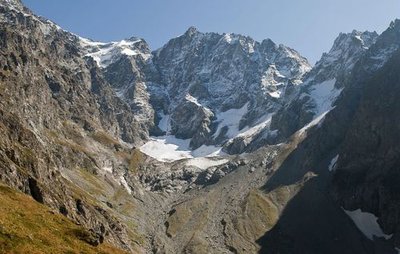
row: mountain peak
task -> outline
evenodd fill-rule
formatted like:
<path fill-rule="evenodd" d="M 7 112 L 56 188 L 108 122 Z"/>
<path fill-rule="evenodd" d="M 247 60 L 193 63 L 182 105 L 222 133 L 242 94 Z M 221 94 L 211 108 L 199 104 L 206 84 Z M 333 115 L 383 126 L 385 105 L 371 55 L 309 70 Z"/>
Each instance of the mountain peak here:
<path fill-rule="evenodd" d="M 261 46 L 262 45 L 267 48 L 276 48 L 277 46 L 272 40 L 268 38 L 269 39 L 265 39 L 261 42 Z"/>
<path fill-rule="evenodd" d="M 400 31 L 400 19 L 396 19 L 390 23 L 390 27 L 388 28 L 393 29 L 399 29 Z"/>
<path fill-rule="evenodd" d="M 328 77 L 333 78 L 339 73 L 343 71 L 347 71 L 351 70 L 356 62 L 361 56 L 365 52 L 376 42 L 379 35 L 375 32 L 364 31 L 364 32 L 354 30 L 350 33 L 340 33 L 337 38 L 336 38 L 332 47 L 328 53 L 323 53 L 322 57 L 316 64 L 315 72 L 319 73 L 321 70 L 321 68 L 326 70 L 323 78 L 326 79 Z"/>
<path fill-rule="evenodd" d="M 134 36 L 132 36 L 130 37 L 124 40 L 131 42 L 144 41 L 144 39 Z"/>
<path fill-rule="evenodd" d="M 191 36 L 200 32 L 198 30 L 196 27 L 192 26 L 190 27 L 189 27 L 187 31 L 186 30 L 185 35 Z"/>
<path fill-rule="evenodd" d="M 368 48 L 373 44 L 374 44 L 378 36 L 379 35 L 375 32 L 371 32 L 367 31 L 362 32 L 360 31 L 354 30 L 350 33 L 340 33 L 338 37 L 335 39 L 334 44 L 331 50 L 330 49 L 330 53 L 336 52 L 340 52 L 344 51 L 349 48 L 353 47 L 360 48 Z"/>

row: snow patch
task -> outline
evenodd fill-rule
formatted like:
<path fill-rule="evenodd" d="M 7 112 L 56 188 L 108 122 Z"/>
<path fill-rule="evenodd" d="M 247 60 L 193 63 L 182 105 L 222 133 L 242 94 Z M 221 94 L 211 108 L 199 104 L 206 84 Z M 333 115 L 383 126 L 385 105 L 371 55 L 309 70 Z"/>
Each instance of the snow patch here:
<path fill-rule="evenodd" d="M 92 58 L 97 63 L 99 67 L 105 68 L 106 67 L 117 60 L 121 55 L 133 56 L 140 55 L 144 60 L 148 60 L 151 56 L 151 54 L 144 53 L 137 49 L 135 44 L 136 44 L 142 41 L 140 39 L 134 40 L 124 40 L 117 42 L 113 42 L 107 43 L 91 41 L 91 40 L 85 38 L 79 37 L 81 46 L 85 48 L 90 52 L 85 55 Z"/>
<path fill-rule="evenodd" d="M 318 125 L 318 127 L 322 124 L 324 119 L 326 115 L 329 111 L 327 111 L 323 113 L 316 118 L 301 129 L 297 132 L 300 136 L 301 135 L 309 129 L 314 126 Z"/>
<path fill-rule="evenodd" d="M 273 114 L 268 114 L 261 118 L 261 119 L 257 124 L 252 127 L 249 127 L 247 126 L 241 130 L 239 134 L 234 138 L 233 138 L 229 141 L 233 141 L 236 137 L 239 137 L 244 138 L 244 142 L 247 144 L 251 142 L 252 138 L 257 135 L 262 131 L 270 127 L 270 125 L 272 117 Z M 270 136 L 271 135 L 273 135 L 274 131 L 269 131 Z"/>
<path fill-rule="evenodd" d="M 121 53 L 125 55 L 132 56 L 140 54 L 138 52 L 128 48 L 126 48 L 121 51 Z"/>
<path fill-rule="evenodd" d="M 280 98 L 281 94 L 281 91 L 273 91 L 275 92 L 271 92 L 268 94 L 272 97 L 276 98 Z"/>
<path fill-rule="evenodd" d="M 190 148 L 190 139 L 182 140 L 184 139 L 179 139 L 172 135 L 158 137 L 154 137 L 148 142 L 140 147 L 140 151 L 146 154 L 151 157 L 163 162 L 171 162 L 183 159 L 187 159 L 205 157 L 210 157 L 208 158 L 224 155 L 221 147 L 212 146 L 208 146 L 204 145 L 193 151 Z"/>
<path fill-rule="evenodd" d="M 331 161 L 328 167 L 329 172 L 330 171 L 334 171 L 336 169 L 336 165 L 339 157 L 339 155 L 336 155 Z"/>
<path fill-rule="evenodd" d="M 102 169 L 104 171 L 112 174 L 113 172 L 113 163 L 111 161 L 107 160 L 105 161 L 103 161 L 102 166 L 101 170 Z"/>
<path fill-rule="evenodd" d="M 232 44 L 238 40 L 239 39 L 235 36 L 233 35 L 235 34 L 226 33 L 228 34 L 224 34 L 223 39 L 225 41 L 230 44 Z"/>
<path fill-rule="evenodd" d="M 332 109 L 332 105 L 336 100 L 336 99 L 339 95 L 341 93 L 342 89 L 336 89 L 335 87 L 336 79 L 330 79 L 332 80 L 327 80 L 314 86 L 313 85 L 313 89 L 310 93 L 310 95 L 313 99 L 316 105 L 315 112 L 316 113 L 315 117 L 317 117 L 323 113 Z"/>
<path fill-rule="evenodd" d="M 168 132 L 169 132 L 171 127 L 170 126 L 170 115 L 165 115 L 164 113 L 160 113 L 161 119 L 159 122 L 158 126 L 161 130 L 166 132 L 168 136 Z"/>
<path fill-rule="evenodd" d="M 240 133 L 239 126 L 240 121 L 243 117 L 248 111 L 248 103 L 249 105 L 248 101 L 242 108 L 236 109 L 231 109 L 224 112 L 221 112 L 217 113 L 216 117 L 217 117 L 218 126 L 217 130 L 213 136 L 215 139 L 219 135 L 223 127 L 228 127 L 228 131 L 227 131 L 226 135 L 228 138 L 232 138 L 236 136 Z"/>
<path fill-rule="evenodd" d="M 226 154 L 223 151 L 222 153 L 222 148 L 223 147 L 202 145 L 202 146 L 193 151 L 192 152 L 192 156 L 195 157 L 212 157 L 224 155 Z"/>
<path fill-rule="evenodd" d="M 95 47 L 107 45 L 107 43 L 100 42 L 96 42 L 86 38 L 80 37 L 78 35 L 79 41 L 80 39 L 81 46 L 86 47 L 88 46 Z"/>
<path fill-rule="evenodd" d="M 104 166 L 106 167 L 102 167 L 102 171 L 103 170 L 109 173 L 113 173 L 113 170 L 111 166 Z"/>
<path fill-rule="evenodd" d="M 194 166 L 199 168 L 202 169 L 209 169 L 207 168 L 218 166 L 226 163 L 229 161 L 226 159 L 217 159 L 217 160 L 209 158 L 202 157 L 198 158 L 195 158 L 188 160 L 189 161 L 185 164 L 189 166 Z"/>
<path fill-rule="evenodd" d="M 186 94 L 185 99 L 189 101 L 194 103 L 195 104 L 199 106 L 202 106 L 195 97 L 191 96 L 190 94 Z"/>
<path fill-rule="evenodd" d="M 358 209 L 354 211 L 350 211 L 344 210 L 346 214 L 350 217 L 358 228 L 368 239 L 373 240 L 374 240 L 374 236 L 377 237 L 382 237 L 386 239 L 390 239 L 393 235 L 388 235 L 383 232 L 380 226 L 377 221 L 378 219 L 374 214 L 366 212 L 362 212 L 361 209 Z"/>
<path fill-rule="evenodd" d="M 122 186 L 126 189 L 129 194 L 132 194 L 132 190 L 129 186 L 124 176 L 120 176 L 120 182 L 121 186 Z"/>
<path fill-rule="evenodd" d="M 191 152 L 189 147 L 190 139 L 185 140 L 176 138 L 175 136 L 169 135 L 170 136 L 165 136 L 153 138 L 147 143 L 140 147 L 140 151 L 160 161 L 166 162 L 170 162 L 186 158 L 192 158 Z"/>

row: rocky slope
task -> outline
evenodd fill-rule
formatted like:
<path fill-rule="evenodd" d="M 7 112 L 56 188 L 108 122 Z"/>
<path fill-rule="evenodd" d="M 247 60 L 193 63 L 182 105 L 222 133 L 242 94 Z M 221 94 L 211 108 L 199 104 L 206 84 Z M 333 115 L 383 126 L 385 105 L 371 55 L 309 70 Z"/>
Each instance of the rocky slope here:
<path fill-rule="evenodd" d="M 393 253 L 399 247 L 397 177 L 397 94 L 400 36 L 400 22 L 396 21 L 382 34 L 355 31 L 339 35 L 332 48 L 313 68 L 294 50 L 267 39 L 259 43 L 248 37 L 234 34 L 202 33 L 192 28 L 152 53 L 144 40 L 134 37 L 118 42 L 102 43 L 85 39 L 65 31 L 53 23 L 32 13 L 17 0 L 0 0 L 0 181 L 31 196 L 36 200 L 81 225 L 88 233 L 91 244 L 107 253 L 110 244 L 132 253 Z M 16 233 L 0 220 L 0 244 L 13 244 L 4 235 Z M 29 234 L 19 234 L 24 243 L 29 241 Z M 16 212 L 1 211 L 11 218 Z"/>
<path fill-rule="evenodd" d="M 104 238 L 115 245 L 132 250 L 126 227 L 110 214 L 99 201 L 91 202 L 88 194 L 79 190 L 68 176 L 77 172 L 89 172 L 97 174 L 103 170 L 116 168 L 124 161 L 113 154 L 130 150 L 118 139 L 133 143 L 140 141 L 141 132 L 130 108 L 117 97 L 111 87 L 105 80 L 99 69 L 91 59 L 86 59 L 80 51 L 77 37 L 61 29 L 52 23 L 34 15 L 17 1 L 2 1 L 0 7 L 0 32 L 1 36 L 0 59 L 0 98 L 1 137 L 0 142 L 0 179 L 8 185 L 32 195 L 36 200 L 49 206 L 88 228 L 97 236 L 97 243 L 103 242 Z M 124 175 L 123 167 L 117 174 Z M 114 184 L 119 185 L 119 179 Z"/>
<path fill-rule="evenodd" d="M 2 205 L 0 208 L 0 218 L 2 227 L 0 229 L 0 253 L 4 254 L 11 253 L 60 253 L 99 253 L 104 254 L 115 253 L 122 254 L 126 252 L 106 244 L 95 247 L 91 245 L 93 240 L 97 240 L 92 235 L 80 226 L 76 225 L 62 215 L 50 210 L 45 206 L 38 203 L 30 197 L 2 185 L 0 185 L 0 198 Z"/>

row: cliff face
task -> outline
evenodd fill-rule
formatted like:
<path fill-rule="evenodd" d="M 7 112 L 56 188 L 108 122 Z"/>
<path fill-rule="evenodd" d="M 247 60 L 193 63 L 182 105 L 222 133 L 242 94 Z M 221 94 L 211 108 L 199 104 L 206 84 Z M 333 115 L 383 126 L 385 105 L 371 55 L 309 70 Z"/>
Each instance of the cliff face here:
<path fill-rule="evenodd" d="M 344 209 L 353 211 L 359 209 L 363 212 L 374 214 L 378 219 L 382 232 L 391 237 L 396 246 L 399 242 L 398 229 L 399 221 L 397 217 L 398 197 L 396 193 L 397 188 L 394 182 L 397 176 L 396 172 L 398 167 L 397 142 L 398 117 L 395 113 L 398 107 L 397 103 L 399 78 L 398 74 L 400 31 L 400 24 L 397 19 L 378 39 L 360 62 L 354 72 L 358 74 L 358 79 L 363 81 L 357 85 L 352 85 L 351 93 L 358 95 L 350 98 L 354 103 L 352 119 L 347 122 L 347 130 L 338 151 L 331 192 L 334 198 Z"/>
<path fill-rule="evenodd" d="M 399 226 L 400 222 L 397 215 L 399 211 L 399 195 L 397 181 L 398 177 L 399 159 L 398 134 L 399 120 L 397 115 L 400 78 L 399 74 L 399 53 L 396 53 L 388 63 L 366 83 L 353 120 L 349 127 L 345 140 L 341 147 L 333 180 L 333 195 L 340 205 L 347 210 L 353 210 L 360 209 L 365 212 L 372 213 L 379 217 L 378 221 L 386 235 L 392 235 L 396 246 L 399 242 Z"/>
<path fill-rule="evenodd" d="M 232 144 L 241 134 L 248 140 L 235 141 L 239 143 L 248 143 L 259 133 L 262 126 L 268 126 L 270 115 L 278 109 L 282 103 L 290 99 L 295 86 L 301 83 L 302 78 L 311 68 L 306 59 L 294 50 L 283 45 L 277 45 L 269 39 L 258 43 L 249 37 L 233 34 L 202 33 L 192 26 L 183 35 L 171 40 L 160 49 L 151 53 L 143 39 L 133 38 L 109 44 L 92 42 L 82 39 L 82 43 L 88 51 L 87 55 L 93 57 L 104 70 L 107 78 L 122 99 L 128 103 L 136 113 L 136 117 L 145 124 L 152 136 L 173 135 L 181 139 L 190 139 L 190 148 L 195 149 L 205 145 L 224 146 L 229 153 L 241 153 L 243 149 Z M 226 116 L 234 112 L 238 111 L 236 118 Z M 163 122 L 167 122 L 164 127 L 159 124 Z"/>
<path fill-rule="evenodd" d="M 344 88 L 331 111 L 318 120 L 317 124 L 307 132 L 307 136 L 289 156 L 264 186 L 266 193 L 274 193 L 278 187 L 296 184 L 307 175 L 313 175 L 312 180 L 307 181 L 300 192 L 290 200 L 276 225 L 258 241 L 263 245 L 262 251 L 266 253 L 290 253 L 299 248 L 308 253 L 318 253 L 322 251 L 329 253 L 396 253 L 390 245 L 397 244 L 397 200 L 394 186 L 387 179 L 396 179 L 395 168 L 397 157 L 396 152 L 395 135 L 397 116 L 393 115 L 397 106 L 396 102 L 398 77 L 398 51 L 399 41 L 398 21 L 393 23 L 361 57 L 354 66 L 351 72 L 344 81 Z M 364 239 L 348 227 L 349 218 L 363 235 Z M 337 244 L 329 241 L 317 246 L 314 241 L 320 242 L 330 238 L 337 239 Z M 352 249 L 340 249 L 345 240 L 352 239 L 349 244 Z M 294 135 L 304 135 L 304 129 Z M 303 239 L 299 234 L 305 234 Z M 291 242 L 284 241 L 292 238 Z M 306 230 L 300 229 L 307 226 Z"/>
<path fill-rule="evenodd" d="M 83 225 L 95 233 L 98 242 L 102 242 L 106 235 L 108 240 L 116 245 L 131 249 L 124 226 L 105 212 L 101 205 L 89 204 L 87 195 L 81 195 L 74 184 L 65 178 L 70 170 L 84 170 L 95 173 L 109 162 L 118 164 L 119 159 L 113 158 L 113 152 L 130 150 L 119 143 L 118 139 L 131 143 L 140 142 L 146 135 L 137 126 L 130 108 L 118 98 L 93 61 L 83 57 L 76 36 L 66 32 L 50 22 L 39 18 L 17 4 L 6 1 L 0 8 L 0 70 L 0 90 L 1 140 L 0 155 L 1 179 L 9 185 L 30 194 L 38 201 L 50 206 Z M 107 142 L 99 142 L 101 136 Z M 109 152 L 99 153 L 102 149 Z"/>
<path fill-rule="evenodd" d="M 289 136 L 312 120 L 326 113 L 333 108 L 336 101 L 343 89 L 355 65 L 364 55 L 367 50 L 377 41 L 378 33 L 352 31 L 354 32 L 346 34 L 343 33 L 338 36 L 329 52 L 324 54 L 304 79 L 304 82 L 294 99 L 290 101 L 283 107 L 272 117 L 271 128 L 278 131 L 279 139 L 284 140 Z"/>

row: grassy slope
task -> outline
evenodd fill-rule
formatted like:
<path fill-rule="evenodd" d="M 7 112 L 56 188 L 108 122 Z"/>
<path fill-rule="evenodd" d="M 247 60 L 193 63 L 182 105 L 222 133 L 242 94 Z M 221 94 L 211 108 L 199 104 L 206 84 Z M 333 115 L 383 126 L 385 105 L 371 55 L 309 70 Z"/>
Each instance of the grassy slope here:
<path fill-rule="evenodd" d="M 83 240 L 88 234 L 83 228 L 76 225 L 71 221 L 65 217 L 51 211 L 46 207 L 36 202 L 31 197 L 15 191 L 0 184 L 0 254 L 7 253 L 7 254 L 18 253 L 76 253 L 126 253 L 106 244 L 100 245 L 96 247 L 92 246 Z"/>

